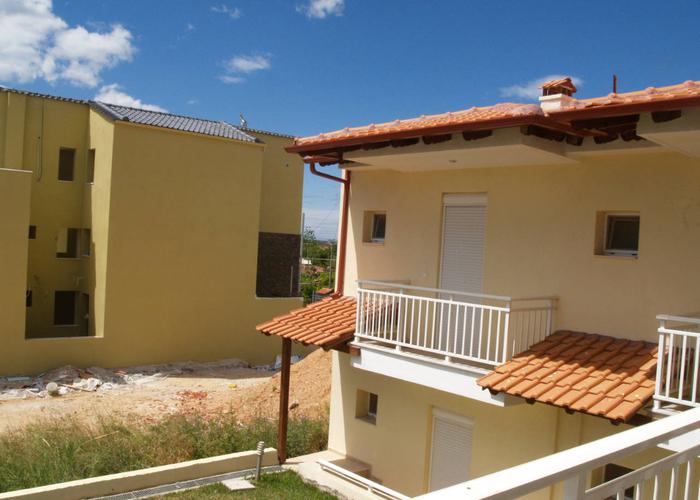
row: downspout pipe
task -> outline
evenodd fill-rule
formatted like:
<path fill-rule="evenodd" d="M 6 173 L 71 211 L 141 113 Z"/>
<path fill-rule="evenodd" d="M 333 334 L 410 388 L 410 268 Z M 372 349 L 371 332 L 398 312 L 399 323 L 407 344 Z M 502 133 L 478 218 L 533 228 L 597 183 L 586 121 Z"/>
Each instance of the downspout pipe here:
<path fill-rule="evenodd" d="M 341 208 L 339 234 L 338 249 L 338 257 L 336 272 L 336 282 L 334 296 L 337 297 L 343 296 L 344 290 L 344 280 L 346 260 L 347 240 L 347 234 L 351 172 L 347 170 L 343 170 L 342 177 L 338 177 L 316 170 L 316 158 L 308 157 L 303 160 L 310 165 L 310 172 L 314 175 L 343 184 L 342 185 L 341 194 Z"/>

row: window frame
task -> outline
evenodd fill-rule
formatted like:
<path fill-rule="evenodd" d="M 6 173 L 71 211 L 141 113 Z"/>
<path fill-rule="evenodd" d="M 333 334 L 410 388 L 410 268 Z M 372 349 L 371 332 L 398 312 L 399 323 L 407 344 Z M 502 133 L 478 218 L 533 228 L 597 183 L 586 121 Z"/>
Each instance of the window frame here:
<path fill-rule="evenodd" d="M 60 182 L 75 182 L 75 168 L 77 152 L 76 148 L 64 147 L 60 147 L 59 150 L 58 165 L 57 180 Z M 71 151 L 72 153 L 71 174 L 70 179 L 62 178 L 61 177 L 62 162 L 61 161 L 62 155 L 64 151 Z"/>
<path fill-rule="evenodd" d="M 606 256 L 615 256 L 638 257 L 639 253 L 639 243 L 641 223 L 641 218 L 639 213 L 633 212 L 605 212 L 602 246 L 602 254 Z M 611 248 L 610 244 L 612 236 L 611 231 L 611 226 L 616 219 L 636 219 L 637 223 L 637 250 L 629 249 Z"/>
<path fill-rule="evenodd" d="M 385 212 L 376 212 L 372 214 L 372 225 L 370 239 L 371 243 L 384 243 L 386 238 L 386 227 L 387 217 Z M 383 218 L 383 223 L 382 225 L 383 233 L 381 237 L 376 235 L 377 230 L 380 226 L 378 222 L 379 218 Z"/>
<path fill-rule="evenodd" d="M 61 231 L 66 230 L 66 249 L 67 251 L 70 247 L 71 238 L 70 237 L 71 231 L 74 231 L 75 236 L 74 240 L 75 246 L 75 254 L 71 255 L 68 251 L 64 252 L 59 252 L 57 247 L 55 255 L 56 259 L 65 260 L 76 260 L 81 258 L 81 248 L 82 228 L 72 228 L 61 228 Z"/>

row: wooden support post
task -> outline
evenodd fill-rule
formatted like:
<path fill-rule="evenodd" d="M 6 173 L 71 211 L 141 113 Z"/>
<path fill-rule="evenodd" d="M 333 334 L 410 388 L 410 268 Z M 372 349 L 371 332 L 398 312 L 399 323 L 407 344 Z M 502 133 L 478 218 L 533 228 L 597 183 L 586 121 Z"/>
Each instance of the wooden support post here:
<path fill-rule="evenodd" d="M 289 402 L 290 380 L 291 350 L 292 345 L 291 339 L 283 338 L 282 341 L 280 393 L 279 422 L 278 427 L 278 459 L 280 464 L 285 463 L 287 456 L 287 436 L 288 422 Z"/>

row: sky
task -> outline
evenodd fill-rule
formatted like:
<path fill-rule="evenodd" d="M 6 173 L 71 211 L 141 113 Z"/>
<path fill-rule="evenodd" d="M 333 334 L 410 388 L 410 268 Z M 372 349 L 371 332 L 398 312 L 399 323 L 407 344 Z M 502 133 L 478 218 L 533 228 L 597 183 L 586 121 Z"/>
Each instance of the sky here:
<path fill-rule="evenodd" d="M 348 127 L 503 102 L 536 102 L 539 83 L 553 75 L 573 76 L 579 87 L 578 98 L 609 94 L 613 72 L 619 76 L 618 92 L 700 79 L 700 1 L 611 1 L 563 2 L 475 0 L 192 0 L 54 0 L 0 0 L 0 85 L 70 97 L 93 99 L 237 123 L 242 112 L 251 127 L 302 136 Z M 336 237 L 338 203 L 338 186 L 306 173 L 303 205 L 306 224 L 321 238 Z"/>

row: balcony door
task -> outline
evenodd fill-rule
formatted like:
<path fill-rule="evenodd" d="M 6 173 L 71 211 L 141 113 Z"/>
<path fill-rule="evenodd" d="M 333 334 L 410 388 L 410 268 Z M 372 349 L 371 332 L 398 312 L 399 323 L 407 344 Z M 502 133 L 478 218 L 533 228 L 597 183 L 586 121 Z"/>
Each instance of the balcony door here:
<path fill-rule="evenodd" d="M 472 454 L 473 421 L 467 417 L 442 410 L 438 408 L 433 408 L 432 437 L 431 441 L 429 479 L 429 491 L 434 491 L 467 481 L 470 476 L 470 469 Z"/>
<path fill-rule="evenodd" d="M 475 293 L 483 293 L 483 285 L 487 199 L 486 194 L 446 194 L 443 198 L 443 225 L 442 246 L 439 289 Z M 438 341 L 440 349 L 467 355 L 473 350 L 470 325 L 474 324 L 478 325 L 480 321 L 479 311 L 474 312 L 470 310 L 467 316 L 454 314 L 450 315 L 452 319 L 449 324 L 443 324 Z M 473 297 L 453 296 L 455 301 L 478 303 L 478 299 Z M 445 293 L 442 298 L 450 298 Z M 474 314 L 477 316 L 471 321 Z"/>

